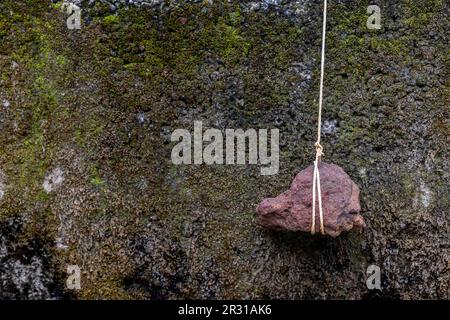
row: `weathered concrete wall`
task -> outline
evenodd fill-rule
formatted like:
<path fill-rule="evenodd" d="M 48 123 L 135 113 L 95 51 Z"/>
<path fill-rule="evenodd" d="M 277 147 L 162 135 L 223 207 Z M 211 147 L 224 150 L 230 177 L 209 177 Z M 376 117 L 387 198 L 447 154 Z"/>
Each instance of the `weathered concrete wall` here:
<path fill-rule="evenodd" d="M 0 10 L 0 298 L 320 298 L 448 298 L 449 134 L 448 4 L 440 0 L 369 1 L 381 5 L 382 30 L 368 30 L 366 26 L 368 1 L 330 1 L 325 91 L 323 142 L 326 161 L 341 165 L 361 188 L 362 213 L 368 226 L 362 234 L 348 233 L 336 239 L 267 231 L 255 225 L 254 208 L 263 198 L 286 190 L 295 174 L 314 160 L 322 1 L 189 2 L 157 1 L 154 5 L 126 6 L 115 0 L 113 6 L 97 1 L 82 1 L 82 30 L 68 30 L 58 5 L 43 0 L 29 1 L 2 0 Z M 170 160 L 171 149 L 170 134 L 177 128 L 192 129 L 194 119 L 214 128 L 280 128 L 280 174 L 261 177 L 258 166 L 174 166 Z M 82 269 L 82 290 L 64 290 L 66 265 L 75 264 Z M 369 291 L 366 286 L 366 267 L 374 263 L 382 268 L 382 292 Z"/>

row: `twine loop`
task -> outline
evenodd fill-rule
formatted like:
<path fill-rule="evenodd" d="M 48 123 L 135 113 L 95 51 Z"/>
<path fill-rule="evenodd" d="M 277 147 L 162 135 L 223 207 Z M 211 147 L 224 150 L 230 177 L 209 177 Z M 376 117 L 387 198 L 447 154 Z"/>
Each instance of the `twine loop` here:
<path fill-rule="evenodd" d="M 315 235 L 315 230 L 316 200 L 316 196 L 318 200 L 320 228 L 321 235 L 325 234 L 323 218 L 322 197 L 321 197 L 320 174 L 319 168 L 320 156 L 323 155 L 323 149 L 319 143 L 316 147 L 316 158 L 314 162 L 313 182 L 312 203 L 312 215 L 311 234 Z"/>

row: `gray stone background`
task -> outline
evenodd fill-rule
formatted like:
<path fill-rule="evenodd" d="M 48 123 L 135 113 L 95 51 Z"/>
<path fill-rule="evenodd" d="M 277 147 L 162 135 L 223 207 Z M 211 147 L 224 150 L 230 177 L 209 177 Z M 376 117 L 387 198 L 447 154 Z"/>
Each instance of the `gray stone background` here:
<path fill-rule="evenodd" d="M 334 238 L 267 231 L 255 224 L 254 208 L 264 197 L 273 196 L 288 188 L 294 175 L 313 161 L 316 124 L 322 8 L 322 1 L 77 1 L 82 9 L 82 30 L 68 30 L 60 2 L 3 0 L 0 7 L 0 299 L 72 298 L 77 299 L 270 298 L 293 299 L 359 298 L 448 299 L 449 272 L 449 133 L 448 2 L 440 0 L 364 1 L 329 1 L 323 136 L 324 160 L 341 165 L 361 189 L 361 203 L 367 227 L 363 234 L 349 233 Z M 275 176 L 260 176 L 258 166 L 174 166 L 170 161 L 170 134 L 177 128 L 192 129 L 194 119 L 214 128 L 280 128 L 280 173 Z M 381 268 L 382 291 L 370 291 L 366 286 L 366 268 L 373 263 Z M 82 271 L 81 291 L 68 290 L 65 286 L 67 265 L 78 265 Z M 382 16 L 382 30 L 367 30 L 367 5 L 379 4 Z"/>

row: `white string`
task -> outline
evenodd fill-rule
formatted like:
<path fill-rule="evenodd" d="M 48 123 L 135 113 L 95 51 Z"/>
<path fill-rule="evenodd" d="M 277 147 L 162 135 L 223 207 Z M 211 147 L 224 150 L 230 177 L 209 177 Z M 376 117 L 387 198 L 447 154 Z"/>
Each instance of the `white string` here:
<path fill-rule="evenodd" d="M 316 191 L 317 193 L 319 208 L 319 212 L 320 228 L 321 234 L 325 234 L 324 230 L 323 217 L 322 200 L 321 196 L 320 175 L 318 165 L 323 155 L 323 149 L 320 143 L 321 135 L 321 117 L 323 101 L 323 82 L 324 76 L 325 54 L 326 25 L 327 13 L 327 0 L 324 0 L 323 20 L 322 39 L 321 62 L 320 86 L 319 91 L 319 102 L 318 119 L 317 140 L 315 144 L 316 152 L 316 157 L 314 162 L 313 185 L 312 213 L 311 235 L 315 233 L 315 217 Z"/>

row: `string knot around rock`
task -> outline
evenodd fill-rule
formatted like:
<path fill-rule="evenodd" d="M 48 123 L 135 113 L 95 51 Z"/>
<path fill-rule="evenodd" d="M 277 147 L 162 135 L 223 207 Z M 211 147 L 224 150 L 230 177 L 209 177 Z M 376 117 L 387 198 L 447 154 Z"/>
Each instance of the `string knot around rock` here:
<path fill-rule="evenodd" d="M 360 191 L 358 187 L 343 169 L 337 165 L 320 162 L 318 165 L 321 175 L 321 179 L 324 233 L 333 237 L 340 235 L 344 231 L 348 231 L 352 229 L 361 231 L 365 226 L 364 220 L 360 213 L 361 209 L 359 201 L 359 195 Z M 257 214 L 257 221 L 260 225 L 268 228 L 277 230 L 311 232 L 312 220 L 311 211 L 312 207 L 313 177 L 314 165 L 310 166 L 298 173 L 294 179 L 289 190 L 286 191 L 276 197 L 264 199 L 259 205 L 256 210 Z M 315 217 L 314 232 L 321 232 L 319 217 Z"/>

